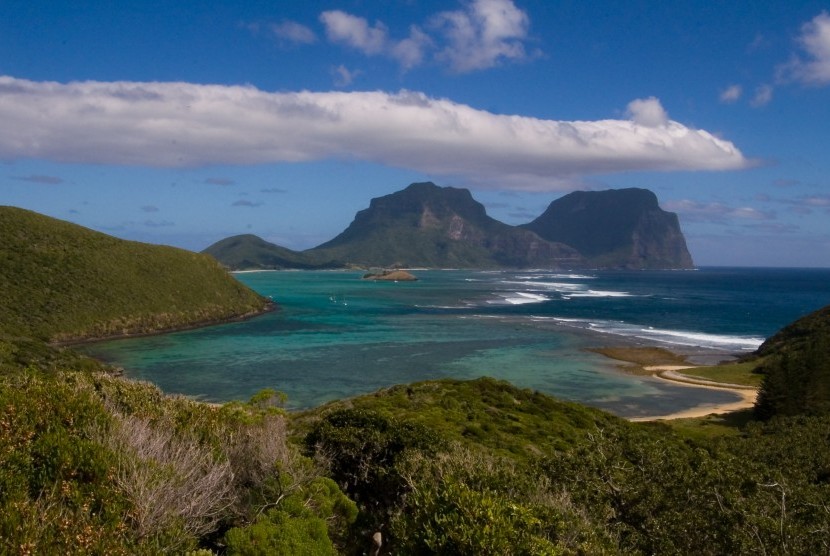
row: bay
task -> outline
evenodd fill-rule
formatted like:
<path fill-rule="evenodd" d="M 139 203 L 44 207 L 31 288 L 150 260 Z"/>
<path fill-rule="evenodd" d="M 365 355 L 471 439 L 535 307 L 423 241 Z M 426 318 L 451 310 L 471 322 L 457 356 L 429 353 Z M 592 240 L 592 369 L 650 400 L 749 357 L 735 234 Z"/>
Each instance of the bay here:
<path fill-rule="evenodd" d="M 418 282 L 374 282 L 361 280 L 361 272 L 276 271 L 236 274 L 239 280 L 278 303 L 280 310 L 248 321 L 150 337 L 115 340 L 86 346 L 85 352 L 126 369 L 128 377 L 151 381 L 166 391 L 218 402 L 247 398 L 265 387 L 287 393 L 290 408 L 304 408 L 402 383 L 449 377 L 465 379 L 488 376 L 630 417 L 665 414 L 707 403 L 725 403 L 737 399 L 732 393 L 677 386 L 651 378 L 620 374 L 615 363 L 585 348 L 624 344 L 664 346 L 705 364 L 754 350 L 764 339 L 797 318 L 830 303 L 830 269 L 800 269 L 706 268 L 694 271 L 595 272 L 415 270 Z"/>

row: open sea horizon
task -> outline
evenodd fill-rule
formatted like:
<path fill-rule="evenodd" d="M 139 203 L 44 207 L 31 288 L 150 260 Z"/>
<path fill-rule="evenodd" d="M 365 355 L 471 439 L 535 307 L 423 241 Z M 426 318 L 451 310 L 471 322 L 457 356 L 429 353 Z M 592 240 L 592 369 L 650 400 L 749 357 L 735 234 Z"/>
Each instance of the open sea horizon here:
<path fill-rule="evenodd" d="M 706 267 L 688 271 L 505 271 L 417 270 L 418 282 L 363 281 L 359 271 L 271 271 L 236 273 L 238 280 L 278 303 L 279 310 L 245 321 L 149 337 L 113 340 L 82 346 L 85 353 L 125 369 L 127 377 L 154 382 L 164 391 L 214 402 L 247 399 L 265 387 L 286 393 L 290 409 L 310 408 L 329 401 L 369 393 L 391 385 L 443 378 L 470 379 L 489 376 L 626 417 L 662 415 L 710 403 L 727 403 L 738 399 L 730 392 L 674 385 L 649 377 L 620 373 L 618 363 L 587 349 L 618 345 L 660 346 L 688 356 L 693 362 L 712 363 L 754 351 L 765 339 L 793 321 L 830 303 L 830 269 Z"/>

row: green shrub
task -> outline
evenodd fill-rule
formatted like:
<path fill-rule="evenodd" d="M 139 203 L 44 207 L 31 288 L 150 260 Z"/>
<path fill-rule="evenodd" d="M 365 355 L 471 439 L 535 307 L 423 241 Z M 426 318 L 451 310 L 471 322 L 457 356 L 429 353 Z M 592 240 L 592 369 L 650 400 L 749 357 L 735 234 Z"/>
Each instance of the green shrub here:
<path fill-rule="evenodd" d="M 259 516 L 252 525 L 230 529 L 225 536 L 227 554 L 243 556 L 278 554 L 306 555 L 313 556 L 337 553 L 329 533 L 332 526 L 328 523 L 335 522 L 333 529 L 343 528 L 354 522 L 357 512 L 356 507 L 331 480 L 320 478 L 298 491 L 280 501 L 278 505 Z"/>
<path fill-rule="evenodd" d="M 413 454 L 399 465 L 400 474 L 406 477 L 409 487 L 391 521 L 391 536 L 396 542 L 396 550 L 404 554 L 559 554 L 565 552 L 602 553 L 614 546 L 611 539 L 573 504 L 567 492 L 548 481 L 535 467 L 481 450 L 472 450 L 454 444 L 448 450 L 435 455 Z"/>

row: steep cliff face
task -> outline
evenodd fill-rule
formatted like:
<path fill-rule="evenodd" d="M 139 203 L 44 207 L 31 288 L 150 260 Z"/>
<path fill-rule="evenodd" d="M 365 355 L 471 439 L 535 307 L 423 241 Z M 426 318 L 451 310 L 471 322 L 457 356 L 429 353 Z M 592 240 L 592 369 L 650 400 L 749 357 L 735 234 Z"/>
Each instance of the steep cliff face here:
<path fill-rule="evenodd" d="M 317 247 L 300 253 L 268 243 L 255 236 L 236 236 L 217 243 L 206 250 L 230 268 L 332 268 L 356 265 L 367 267 L 494 268 L 534 268 L 567 269 L 580 268 L 679 269 L 692 268 L 693 264 L 676 215 L 660 209 L 655 194 L 645 189 L 630 189 L 572 193 L 554 201 L 542 215 L 531 223 L 519 227 L 509 226 L 488 216 L 483 205 L 475 201 L 468 190 L 438 186 L 428 182 L 412 184 L 404 190 L 371 200 L 369 207 L 358 212 L 349 227 L 333 239 Z"/>
<path fill-rule="evenodd" d="M 686 245 L 676 214 L 664 211 L 659 207 L 656 196 L 649 190 L 632 188 L 594 192 L 574 192 L 552 202 L 544 213 L 532 222 L 522 226 L 549 241 L 564 243 L 576 249 L 583 255 L 590 266 L 603 268 L 654 269 L 660 268 L 683 269 L 693 267 L 693 262 Z"/>
<path fill-rule="evenodd" d="M 416 183 L 399 192 L 372 200 L 368 209 L 358 212 L 353 222 L 345 231 L 330 241 L 311 250 L 309 254 L 319 259 L 335 259 L 358 264 L 389 266 L 415 266 L 477 268 L 522 267 L 537 266 L 551 268 L 580 266 L 583 260 L 577 251 L 568 246 L 544 240 L 532 232 L 515 228 L 490 218 L 482 205 L 474 200 L 468 190 L 448 187 L 443 188 L 431 183 Z"/>

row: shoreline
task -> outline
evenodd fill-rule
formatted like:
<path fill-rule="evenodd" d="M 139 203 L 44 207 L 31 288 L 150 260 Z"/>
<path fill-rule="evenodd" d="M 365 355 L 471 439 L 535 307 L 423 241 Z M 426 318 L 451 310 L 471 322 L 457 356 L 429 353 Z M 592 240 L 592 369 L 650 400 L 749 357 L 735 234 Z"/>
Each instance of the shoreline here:
<path fill-rule="evenodd" d="M 143 332 L 127 333 L 96 337 L 79 338 L 59 341 L 48 341 L 47 345 L 58 348 L 80 346 L 101 342 L 161 335 L 232 323 L 246 321 L 278 310 L 280 305 L 270 300 L 262 309 L 221 319 L 213 319 L 186 324 L 169 328 Z"/>
<path fill-rule="evenodd" d="M 652 376 L 657 379 L 677 385 L 682 385 L 686 387 L 725 391 L 738 395 L 740 399 L 730 403 L 724 403 L 702 404 L 685 410 L 681 410 L 664 415 L 628 418 L 628 420 L 634 422 L 645 422 L 706 417 L 711 415 L 728 413 L 753 408 L 757 397 L 758 389 L 751 387 L 742 387 L 738 385 L 727 384 L 721 385 L 713 381 L 708 381 L 680 374 L 677 368 L 670 367 L 661 369 L 655 369 Z M 682 368 L 695 368 L 693 366 Z"/>
<path fill-rule="evenodd" d="M 689 364 L 689 355 L 680 354 L 661 347 L 649 346 L 614 346 L 616 347 L 592 348 L 588 350 L 622 363 L 618 368 L 620 372 L 648 376 L 658 380 L 686 387 L 730 392 L 740 398 L 734 402 L 720 403 L 707 403 L 661 415 L 651 415 L 626 418 L 633 422 L 646 422 L 705 417 L 710 415 L 727 413 L 753 408 L 759 390 L 755 387 L 724 383 L 684 375 L 678 371 L 700 367 L 701 365 Z"/>

